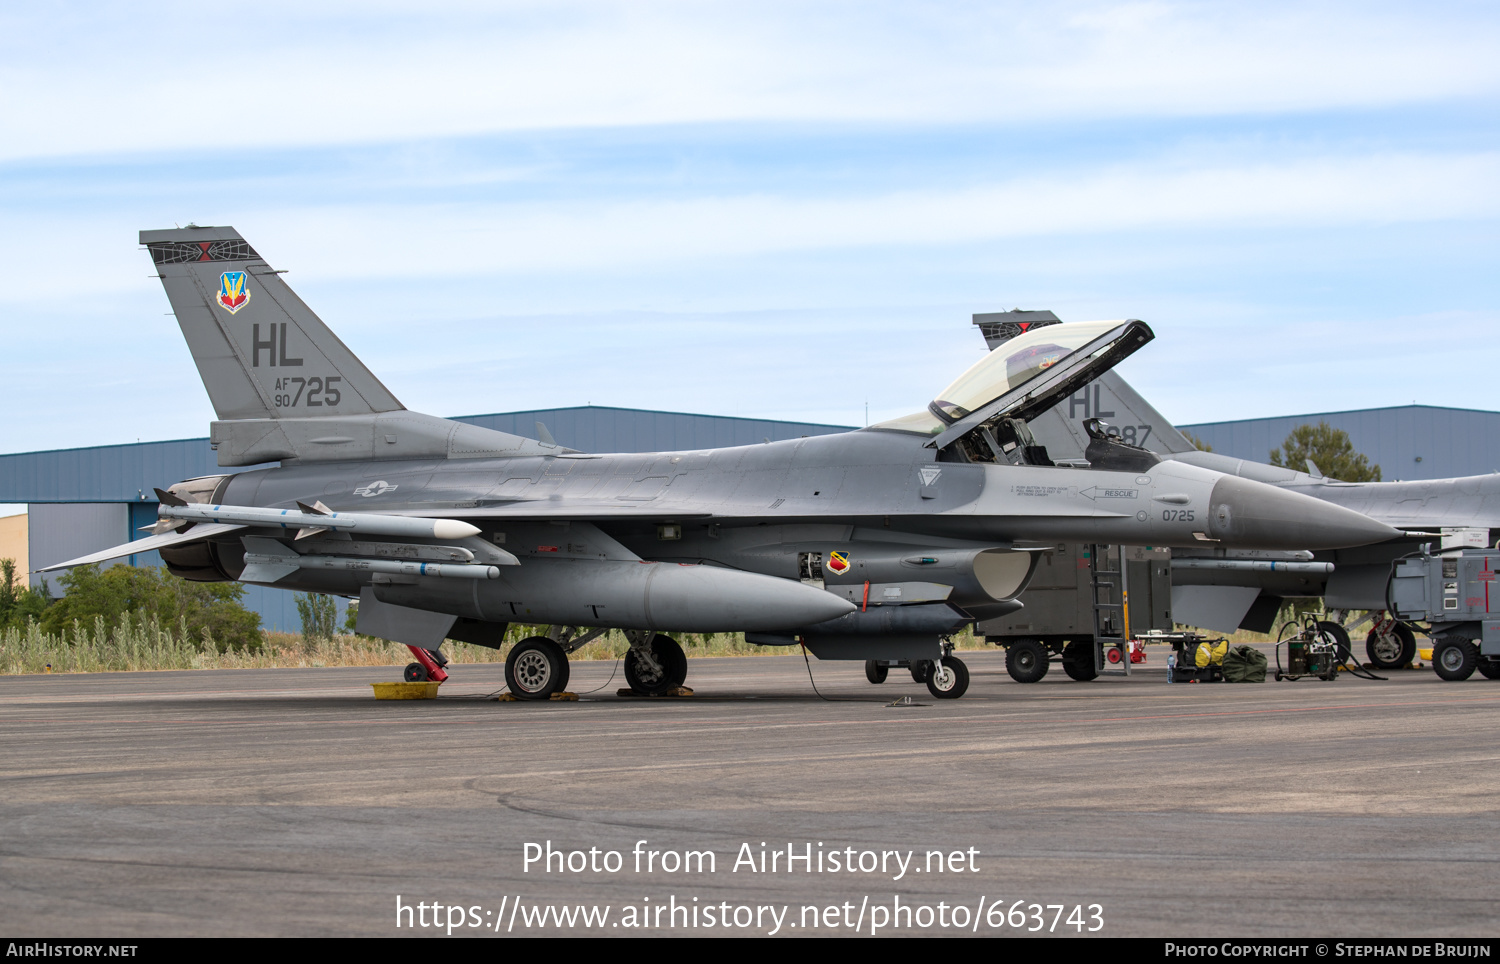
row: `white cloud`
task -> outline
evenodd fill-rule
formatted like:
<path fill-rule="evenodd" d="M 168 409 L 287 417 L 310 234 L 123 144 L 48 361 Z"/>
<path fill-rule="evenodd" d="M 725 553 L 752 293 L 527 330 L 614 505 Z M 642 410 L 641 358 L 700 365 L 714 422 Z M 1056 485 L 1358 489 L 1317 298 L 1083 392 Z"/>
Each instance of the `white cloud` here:
<path fill-rule="evenodd" d="M 1383 9 L 1365 4 L 785 4 L 611 3 L 452 5 L 435 10 L 428 4 L 279 4 L 268 1 L 235 9 L 221 4 L 91 5 L 68 17 L 55 7 L 13 8 L 0 18 L 0 158 L 116 152 L 387 141 L 510 130 L 720 121 L 1029 122 L 1169 115 L 1206 115 L 1377 106 L 1494 94 L 1500 82 L 1496 18 L 1480 7 L 1447 15 L 1435 8 Z"/>
<path fill-rule="evenodd" d="M 317 262 L 320 270 L 336 276 L 502 274 L 620 268 L 809 250 L 887 245 L 947 245 L 1016 237 L 1104 233 L 1178 226 L 1199 228 L 1288 227 L 1485 218 L 1500 216 L 1500 153 L 1310 159 L 1286 164 L 1166 172 L 1147 166 L 1084 173 L 1073 177 L 1032 178 L 954 191 L 914 191 L 843 198 L 759 195 L 586 203 L 344 207 L 258 212 L 271 235 L 257 243 L 282 264 Z M 329 237 L 358 237 L 363 244 L 330 248 Z"/>
<path fill-rule="evenodd" d="M 384 277 L 448 277 L 553 273 L 577 276 L 642 267 L 679 266 L 780 253 L 869 247 L 961 245 L 1006 238 L 1115 235 L 1134 230 L 1288 228 L 1488 219 L 1500 216 L 1500 153 L 1414 154 L 1311 158 L 1283 163 L 1167 171 L 1152 163 L 1059 176 L 1027 178 L 951 191 L 925 190 L 850 197 L 754 195 L 452 205 L 402 204 L 248 209 L 206 223 L 232 222 L 272 263 L 328 279 Z M 10 215 L 11 229 L 0 241 L 0 257 L 10 276 L 0 301 L 15 303 L 138 292 L 150 266 L 134 246 L 137 223 L 116 210 L 87 215 Z M 87 272 L 58 252 L 90 252 Z"/>

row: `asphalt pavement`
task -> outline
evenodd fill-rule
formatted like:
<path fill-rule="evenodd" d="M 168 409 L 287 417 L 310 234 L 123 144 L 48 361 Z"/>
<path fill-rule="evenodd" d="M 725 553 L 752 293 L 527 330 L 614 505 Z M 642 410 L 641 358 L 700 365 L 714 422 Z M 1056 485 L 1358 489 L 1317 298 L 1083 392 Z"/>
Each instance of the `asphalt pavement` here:
<path fill-rule="evenodd" d="M 445 935 L 458 907 L 454 936 L 709 934 L 955 934 L 1085 936 L 1494 936 L 1493 894 L 1500 883 L 1500 779 L 1490 727 L 1500 725 L 1500 682 L 1443 683 L 1429 670 L 1393 672 L 1386 682 L 1356 680 L 1167 685 L 1158 650 L 1134 676 L 1073 683 L 1056 666 L 1040 684 L 1011 682 L 998 652 L 963 654 L 973 673 L 966 697 L 940 702 L 900 670 L 875 687 L 857 663 L 811 663 L 820 698 L 799 656 L 691 660 L 691 699 L 646 700 L 617 697 L 624 680 L 614 663 L 575 662 L 570 683 L 580 702 L 522 703 L 485 699 L 504 686 L 500 665 L 458 665 L 436 701 L 374 701 L 370 682 L 398 679 L 399 667 L 0 677 L 0 928 L 29 936 L 316 935 Z"/>

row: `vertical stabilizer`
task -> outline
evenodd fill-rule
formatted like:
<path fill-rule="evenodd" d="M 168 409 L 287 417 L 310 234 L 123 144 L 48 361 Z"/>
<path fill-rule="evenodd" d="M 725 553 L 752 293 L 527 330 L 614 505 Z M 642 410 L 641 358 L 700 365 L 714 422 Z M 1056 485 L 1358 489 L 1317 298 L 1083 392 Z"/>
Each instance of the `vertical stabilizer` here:
<path fill-rule="evenodd" d="M 139 239 L 148 249 L 217 414 L 220 420 L 314 418 L 373 414 L 403 410 L 403 406 L 239 235 L 232 227 L 189 227 L 185 229 L 142 231 Z"/>

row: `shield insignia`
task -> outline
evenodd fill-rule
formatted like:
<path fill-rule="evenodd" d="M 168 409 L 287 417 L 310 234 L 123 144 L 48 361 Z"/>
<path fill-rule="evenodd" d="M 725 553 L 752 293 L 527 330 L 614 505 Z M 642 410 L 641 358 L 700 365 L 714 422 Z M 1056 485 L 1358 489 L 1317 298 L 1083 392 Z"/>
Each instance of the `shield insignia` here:
<path fill-rule="evenodd" d="M 250 292 L 247 282 L 247 273 L 243 271 L 236 271 L 222 273 L 220 288 L 216 299 L 221 306 L 232 314 L 236 312 L 247 304 L 250 297 Z"/>
<path fill-rule="evenodd" d="M 829 571 L 836 574 L 841 574 L 849 569 L 848 551 L 831 551 L 827 562 L 825 568 Z"/>

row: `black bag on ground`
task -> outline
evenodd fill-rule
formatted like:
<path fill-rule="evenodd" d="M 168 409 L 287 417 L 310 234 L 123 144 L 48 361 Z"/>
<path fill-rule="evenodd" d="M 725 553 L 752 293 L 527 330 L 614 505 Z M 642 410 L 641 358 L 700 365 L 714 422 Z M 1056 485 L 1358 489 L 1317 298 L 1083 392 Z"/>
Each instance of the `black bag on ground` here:
<path fill-rule="evenodd" d="M 1223 671 L 1224 681 L 1233 683 L 1252 682 L 1265 682 L 1267 673 L 1268 661 L 1266 656 L 1258 650 L 1247 644 L 1241 644 L 1230 649 L 1223 659 Z"/>

